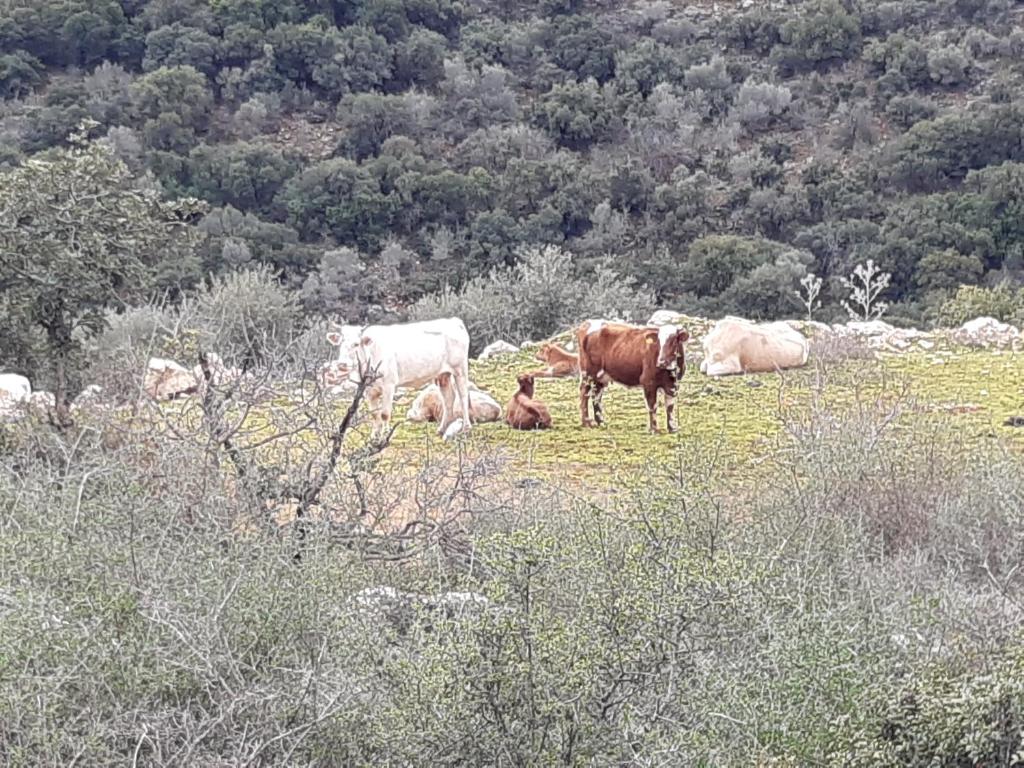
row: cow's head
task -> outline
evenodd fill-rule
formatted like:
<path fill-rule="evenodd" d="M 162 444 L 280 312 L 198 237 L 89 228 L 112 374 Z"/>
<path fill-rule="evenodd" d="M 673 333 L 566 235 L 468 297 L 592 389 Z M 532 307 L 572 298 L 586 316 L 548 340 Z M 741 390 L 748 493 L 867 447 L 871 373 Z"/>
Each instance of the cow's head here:
<path fill-rule="evenodd" d="M 659 368 L 671 368 L 678 365 L 681 372 L 684 367 L 684 344 L 689 338 L 689 334 L 686 330 L 674 325 L 666 325 L 659 328 L 658 333 L 659 354 L 657 364 Z"/>
<path fill-rule="evenodd" d="M 550 342 L 544 342 L 539 347 L 536 353 L 536 359 L 542 362 L 549 362 L 549 357 L 551 353 L 553 346 Z"/>
<path fill-rule="evenodd" d="M 354 334 L 347 333 L 343 330 L 331 330 L 326 335 L 327 341 L 338 350 L 336 359 L 329 365 L 332 373 L 336 376 L 346 376 L 350 379 L 358 378 L 362 371 L 367 369 L 373 339 L 360 333 Z"/>
<path fill-rule="evenodd" d="M 532 397 L 534 392 L 534 376 L 528 373 L 525 373 L 518 375 L 517 380 L 519 386 L 519 390 L 528 397 Z"/>

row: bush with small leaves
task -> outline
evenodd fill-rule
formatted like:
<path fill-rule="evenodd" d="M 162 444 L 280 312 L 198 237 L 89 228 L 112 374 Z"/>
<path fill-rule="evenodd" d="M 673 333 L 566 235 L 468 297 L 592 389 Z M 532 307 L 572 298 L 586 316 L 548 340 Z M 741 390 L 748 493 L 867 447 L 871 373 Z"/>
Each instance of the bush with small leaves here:
<path fill-rule="evenodd" d="M 859 17 L 848 12 L 838 0 L 818 0 L 801 7 L 799 14 L 785 22 L 779 29 L 780 42 L 772 49 L 772 56 L 784 71 L 817 68 L 850 58 L 859 52 L 861 43 L 861 27 Z"/>
<path fill-rule="evenodd" d="M 736 98 L 734 113 L 742 126 L 752 132 L 765 130 L 787 113 L 792 102 L 792 95 L 788 87 L 767 83 L 759 83 L 748 80 L 740 88 Z"/>
<path fill-rule="evenodd" d="M 488 277 L 473 279 L 458 291 L 450 289 L 420 300 L 411 308 L 411 317 L 421 319 L 457 315 L 467 323 L 474 352 L 497 338 L 516 343 L 546 337 L 564 330 L 589 317 L 616 315 L 619 319 L 637 320 L 653 307 L 653 297 L 648 291 L 610 269 L 602 267 L 588 274 L 577 269 L 571 254 L 556 246 L 523 247 L 518 253 L 519 260 L 515 267 L 493 271 Z"/>
<path fill-rule="evenodd" d="M 1024 288 L 1014 286 L 1006 282 L 1002 282 L 992 287 L 969 285 L 959 287 L 955 295 L 945 300 L 938 311 L 938 320 L 940 324 L 948 326 L 958 326 L 972 319 L 980 317 L 992 317 L 998 320 L 1024 327 Z"/>
<path fill-rule="evenodd" d="M 264 363 L 279 353 L 300 327 L 300 313 L 297 297 L 281 285 L 269 267 L 261 266 L 213 277 L 182 305 L 181 315 L 183 328 L 198 332 L 199 341 L 203 348 L 217 353 L 230 364 L 248 367 Z"/>
<path fill-rule="evenodd" d="M 948 86 L 959 85 L 965 81 L 970 64 L 967 57 L 960 48 L 950 46 L 945 48 L 933 49 L 928 52 L 927 61 L 928 69 L 931 80 L 940 85 Z"/>
<path fill-rule="evenodd" d="M 583 149 L 608 137 L 615 115 L 608 94 L 595 80 L 591 79 L 581 83 L 572 83 L 556 86 L 544 96 L 539 109 L 538 121 L 560 145 L 578 150 Z"/>

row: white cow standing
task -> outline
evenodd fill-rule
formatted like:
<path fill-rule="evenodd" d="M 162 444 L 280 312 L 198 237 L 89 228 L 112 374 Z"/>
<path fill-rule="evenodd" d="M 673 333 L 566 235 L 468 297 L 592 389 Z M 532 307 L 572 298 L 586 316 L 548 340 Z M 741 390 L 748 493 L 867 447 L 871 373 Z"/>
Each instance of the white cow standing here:
<path fill-rule="evenodd" d="M 345 371 L 350 381 L 358 382 L 364 374 L 373 372 L 377 377 L 365 392 L 374 417 L 374 436 L 381 436 L 390 420 L 396 389 L 400 386 L 418 388 L 434 381 L 441 390 L 444 408 L 437 432 L 442 436 L 455 419 L 455 402 L 457 398 L 461 407 L 462 429 L 469 429 L 468 361 L 469 335 L 464 323 L 458 317 L 403 324 L 369 326 L 355 334 L 350 326 L 327 334 L 327 340 L 339 349 L 334 371 Z"/>

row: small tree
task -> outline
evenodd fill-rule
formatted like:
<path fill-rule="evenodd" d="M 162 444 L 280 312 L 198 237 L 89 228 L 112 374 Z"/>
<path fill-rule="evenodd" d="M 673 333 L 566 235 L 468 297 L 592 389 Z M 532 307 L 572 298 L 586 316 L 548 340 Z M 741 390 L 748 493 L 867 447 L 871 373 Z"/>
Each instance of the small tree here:
<path fill-rule="evenodd" d="M 140 296 L 149 285 L 158 262 L 184 260 L 190 256 L 200 233 L 187 222 L 200 209 L 197 200 L 162 202 L 155 190 L 137 188 L 128 168 L 105 145 L 86 141 L 85 126 L 71 136 L 71 146 L 46 159 L 34 159 L 0 176 L 0 294 L 13 327 L 5 328 L 7 334 L 41 329 L 45 334 L 43 354 L 52 375 L 58 417 L 66 423 L 75 374 L 71 364 L 84 339 L 106 326 L 106 311 Z"/>
<path fill-rule="evenodd" d="M 823 279 L 811 273 L 807 273 L 800 281 L 801 288 L 796 290 L 795 292 L 799 299 L 801 304 L 805 309 L 808 322 L 813 320 L 813 311 L 821 308 L 821 303 L 818 298 L 822 285 Z"/>
<path fill-rule="evenodd" d="M 888 303 L 878 300 L 879 295 L 889 286 L 891 274 L 883 271 L 869 258 L 866 264 L 858 264 L 849 278 L 840 278 L 841 284 L 850 291 L 849 301 L 843 301 L 842 304 L 852 319 L 866 321 L 878 319 L 884 314 L 888 307 Z"/>

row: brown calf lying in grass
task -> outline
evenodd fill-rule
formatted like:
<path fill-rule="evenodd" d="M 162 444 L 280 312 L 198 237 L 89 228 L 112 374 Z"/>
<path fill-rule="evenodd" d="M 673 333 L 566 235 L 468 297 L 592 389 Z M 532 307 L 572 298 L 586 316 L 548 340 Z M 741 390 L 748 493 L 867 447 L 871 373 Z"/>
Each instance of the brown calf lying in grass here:
<path fill-rule="evenodd" d="M 551 427 L 551 417 L 545 404 L 533 399 L 534 389 L 534 376 L 528 372 L 518 376 L 519 389 L 509 402 L 506 409 L 506 421 L 512 428 L 521 430 L 546 429 Z"/>
<path fill-rule="evenodd" d="M 535 378 L 564 378 L 579 375 L 579 361 L 577 355 L 566 350 L 553 343 L 546 342 L 541 345 L 536 354 L 537 359 L 548 364 L 547 368 L 531 372 Z"/>

